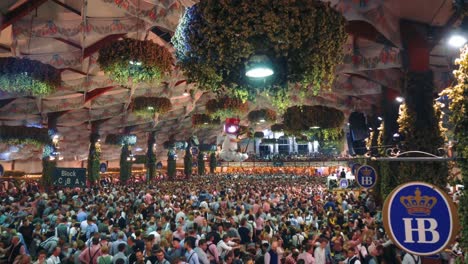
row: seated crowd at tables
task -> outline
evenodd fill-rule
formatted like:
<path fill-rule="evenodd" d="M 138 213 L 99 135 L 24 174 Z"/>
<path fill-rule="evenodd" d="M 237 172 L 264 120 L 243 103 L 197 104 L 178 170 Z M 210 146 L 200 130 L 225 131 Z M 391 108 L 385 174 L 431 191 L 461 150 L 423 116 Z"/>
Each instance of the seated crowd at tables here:
<path fill-rule="evenodd" d="M 391 242 L 383 229 L 381 208 L 372 193 L 353 191 L 330 191 L 326 189 L 324 177 L 292 177 L 288 175 L 263 175 L 256 177 L 240 174 L 233 175 L 207 175 L 182 181 L 167 181 L 122 185 L 107 184 L 102 186 L 85 189 L 60 189 L 44 192 L 25 184 L 23 189 L 12 188 L 1 194 L 0 221 L 0 263 L 49 263 L 131 264 L 135 263 L 154 264 L 186 263 L 193 264 L 254 264 L 330 264 L 422 263 L 420 258 L 398 250 Z M 455 242 L 452 252 L 441 255 L 441 261 L 446 262 L 461 254 Z"/>

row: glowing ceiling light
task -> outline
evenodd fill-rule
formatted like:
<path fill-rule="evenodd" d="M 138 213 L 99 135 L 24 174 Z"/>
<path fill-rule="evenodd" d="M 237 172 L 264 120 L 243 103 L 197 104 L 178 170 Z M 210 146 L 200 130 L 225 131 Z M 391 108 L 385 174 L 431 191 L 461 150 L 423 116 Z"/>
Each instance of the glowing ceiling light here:
<path fill-rule="evenodd" d="M 396 97 L 395 100 L 399 103 L 400 103 L 404 102 L 404 98 L 400 96 Z"/>
<path fill-rule="evenodd" d="M 380 121 L 384 120 L 383 119 L 383 118 L 379 116 L 378 119 Z"/>
<path fill-rule="evenodd" d="M 186 89 L 183 94 L 183 96 L 187 97 L 188 96 L 190 95 Z"/>
<path fill-rule="evenodd" d="M 448 43 L 450 46 L 458 48 L 462 47 L 467 41 L 466 37 L 460 34 L 454 34 L 449 38 Z"/>
<path fill-rule="evenodd" d="M 131 60 L 129 62 L 130 65 L 141 66 L 142 64 L 143 63 L 139 61 L 135 61 Z"/>
<path fill-rule="evenodd" d="M 253 68 L 247 71 L 246 72 L 246 76 L 252 78 L 263 78 L 268 77 L 274 74 L 274 72 L 271 68 L 263 67 L 255 67 L 257 68 Z"/>
<path fill-rule="evenodd" d="M 227 132 L 230 133 L 236 133 L 238 129 L 236 126 L 231 126 L 233 125 L 229 126 L 228 125 Z"/>
<path fill-rule="evenodd" d="M 320 127 L 318 126 L 314 126 L 310 127 L 310 129 L 320 129 Z"/>
<path fill-rule="evenodd" d="M 260 119 L 259 122 L 262 123 L 266 122 L 265 119 Z"/>

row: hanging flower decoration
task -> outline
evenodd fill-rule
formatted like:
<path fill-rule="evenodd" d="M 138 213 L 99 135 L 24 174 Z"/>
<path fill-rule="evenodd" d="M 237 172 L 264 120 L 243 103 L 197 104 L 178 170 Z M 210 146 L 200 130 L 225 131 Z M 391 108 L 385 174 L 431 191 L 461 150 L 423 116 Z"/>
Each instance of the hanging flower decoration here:
<path fill-rule="evenodd" d="M 280 123 L 282 124 L 275 124 L 271 126 L 271 131 L 274 132 L 282 132 L 285 128 L 284 124 Z"/>
<path fill-rule="evenodd" d="M 61 71 L 50 65 L 34 60 L 23 58 L 8 57 L 6 58 L 0 58 L 0 90 L 12 93 L 17 93 L 23 95 L 42 96 L 54 93 L 57 87 L 61 86 Z"/>
<path fill-rule="evenodd" d="M 248 120 L 252 123 L 263 123 L 267 122 L 268 123 L 275 122 L 277 118 L 276 112 L 274 110 L 268 109 L 259 109 L 261 110 L 257 110 L 251 111 L 248 115 Z"/>
<path fill-rule="evenodd" d="M 288 108 L 283 116 L 284 121 L 285 129 L 286 130 L 292 133 L 300 133 L 311 130 L 327 129 L 332 128 L 339 128 L 343 125 L 344 121 L 344 113 L 337 109 L 324 106 L 313 106 L 303 105 L 301 106 L 295 106 Z"/>
<path fill-rule="evenodd" d="M 105 144 L 114 145 L 119 145 L 119 146 L 123 145 L 127 145 L 131 146 L 136 144 L 137 140 L 137 136 L 133 134 L 124 135 L 114 134 L 108 134 L 106 137 Z"/>
<path fill-rule="evenodd" d="M 220 125 L 220 120 L 219 118 L 213 119 L 208 115 L 204 114 L 194 114 L 192 117 L 192 123 L 193 127 L 199 128 L 208 127 L 216 127 Z"/>
<path fill-rule="evenodd" d="M 342 128 L 328 128 L 324 129 L 312 129 L 303 132 L 307 137 L 320 142 L 329 141 L 339 141 L 343 138 L 344 134 Z"/>
<path fill-rule="evenodd" d="M 253 137 L 256 138 L 260 139 L 264 138 L 264 133 L 260 131 L 259 132 L 255 132 Z"/>
<path fill-rule="evenodd" d="M 209 90 L 215 91 L 224 88 L 232 95 L 246 99 L 254 99 L 259 90 L 265 89 L 270 94 L 274 96 L 281 91 L 288 90 L 288 83 L 301 83 L 304 90 L 317 92 L 322 87 L 331 87 L 334 77 L 336 65 L 343 60 L 343 46 L 347 39 L 344 17 L 327 3 L 319 1 L 301 0 L 252 1 L 248 0 L 231 1 L 203 0 L 187 10 L 176 31 L 172 41 L 176 50 L 176 57 L 181 68 L 186 72 L 189 82 L 195 82 Z M 264 56 L 269 59 L 274 74 L 270 77 L 264 78 L 254 81 L 245 75 L 246 67 L 255 56 Z"/>
<path fill-rule="evenodd" d="M 36 146 L 41 147 L 48 144 L 52 144 L 52 141 L 49 135 L 47 128 L 41 128 L 18 126 L 0 126 L 0 142 L 13 145 L 30 144 Z"/>
<path fill-rule="evenodd" d="M 172 106 L 170 99 L 163 97 L 136 97 L 133 102 L 133 112 L 138 116 L 147 117 L 152 118 L 156 114 L 164 114 L 171 110 Z"/>
<path fill-rule="evenodd" d="M 213 118 L 218 118 L 222 120 L 231 117 L 233 117 L 245 114 L 248 110 L 248 103 L 244 102 L 240 99 L 227 97 L 221 97 L 223 98 L 213 99 L 209 100 L 206 104 L 206 113 Z"/>
<path fill-rule="evenodd" d="M 160 81 L 164 75 L 170 72 L 174 63 L 172 54 L 166 48 L 148 40 L 144 41 L 126 38 L 124 39 L 115 41 L 110 43 L 99 50 L 99 57 L 97 61 L 105 73 L 109 75 L 111 79 L 119 83 L 125 84 L 130 80 L 134 83 Z"/>

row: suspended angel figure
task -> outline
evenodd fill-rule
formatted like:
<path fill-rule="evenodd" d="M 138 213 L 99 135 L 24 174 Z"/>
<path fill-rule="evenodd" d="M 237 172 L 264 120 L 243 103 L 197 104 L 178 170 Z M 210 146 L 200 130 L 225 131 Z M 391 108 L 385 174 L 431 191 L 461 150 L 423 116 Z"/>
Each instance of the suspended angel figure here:
<path fill-rule="evenodd" d="M 219 153 L 219 157 L 225 161 L 232 162 L 240 162 L 244 161 L 248 158 L 248 154 L 244 153 L 238 152 L 238 143 L 241 139 L 238 139 L 236 135 L 227 133 L 223 142 L 221 152 Z"/>

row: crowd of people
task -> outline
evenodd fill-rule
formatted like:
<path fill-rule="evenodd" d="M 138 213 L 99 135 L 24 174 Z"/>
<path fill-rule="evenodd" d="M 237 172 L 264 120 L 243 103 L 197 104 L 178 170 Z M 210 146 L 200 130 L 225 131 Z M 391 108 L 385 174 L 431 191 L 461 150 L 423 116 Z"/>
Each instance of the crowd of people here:
<path fill-rule="evenodd" d="M 326 177 L 304 177 L 280 174 L 274 175 L 244 175 L 239 173 L 234 175 L 223 174 L 199 176 L 183 181 L 163 181 L 123 185 L 109 183 L 86 189 L 59 189 L 47 192 L 39 190 L 35 184 L 24 185 L 20 188 L 11 188 L 1 193 L 0 222 L 0 263 L 32 263 L 141 264 L 233 264 L 370 264 L 385 263 L 421 264 L 421 258 L 398 250 L 387 237 L 383 228 L 381 208 L 372 193 L 357 190 L 339 191 L 328 190 L 325 185 Z M 461 253 L 455 243 L 452 252 L 441 254 L 441 260 L 447 263 Z"/>

